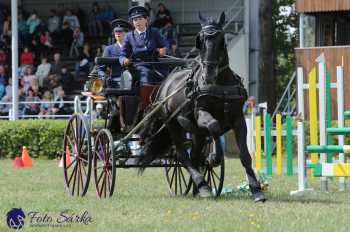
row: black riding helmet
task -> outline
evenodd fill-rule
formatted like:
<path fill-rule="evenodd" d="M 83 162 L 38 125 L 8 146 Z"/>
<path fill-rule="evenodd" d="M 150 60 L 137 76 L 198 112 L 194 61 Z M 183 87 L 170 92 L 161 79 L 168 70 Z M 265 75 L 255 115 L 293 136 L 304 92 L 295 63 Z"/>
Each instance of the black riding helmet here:
<path fill-rule="evenodd" d="M 140 6 L 137 6 L 130 8 L 128 12 L 128 15 L 131 20 L 134 18 L 138 17 L 142 17 L 147 18 L 149 16 L 149 12 L 148 11 L 145 7 Z"/>
<path fill-rule="evenodd" d="M 133 29 L 133 27 L 128 21 L 118 18 L 119 19 L 114 19 L 111 23 L 111 25 L 114 33 L 115 32 L 127 32 Z"/>

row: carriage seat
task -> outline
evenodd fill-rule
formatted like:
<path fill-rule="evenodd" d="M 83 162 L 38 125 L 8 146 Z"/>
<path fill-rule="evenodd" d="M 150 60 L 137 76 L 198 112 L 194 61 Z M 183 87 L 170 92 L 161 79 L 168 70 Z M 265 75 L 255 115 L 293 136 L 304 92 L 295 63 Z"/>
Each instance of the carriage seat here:
<path fill-rule="evenodd" d="M 115 97 L 122 96 L 132 96 L 136 95 L 136 93 L 135 89 L 128 89 L 112 88 L 105 88 L 104 91 L 104 95 L 107 96 L 117 96 Z"/>

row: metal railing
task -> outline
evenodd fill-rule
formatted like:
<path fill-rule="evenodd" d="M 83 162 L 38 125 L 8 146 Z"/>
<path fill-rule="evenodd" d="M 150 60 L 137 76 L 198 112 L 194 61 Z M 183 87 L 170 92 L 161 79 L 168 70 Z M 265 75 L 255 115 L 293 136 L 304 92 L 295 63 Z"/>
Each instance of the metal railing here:
<path fill-rule="evenodd" d="M 41 115 L 37 114 L 33 115 L 25 115 L 23 111 L 19 113 L 19 119 L 34 119 L 49 118 L 53 119 L 60 118 L 70 118 L 73 113 L 83 112 L 84 114 L 94 109 L 90 109 L 90 97 L 86 100 L 82 101 L 80 101 L 80 97 L 76 96 L 74 101 L 23 101 L 19 102 L 19 105 L 38 104 L 36 105 L 46 104 L 50 104 L 51 108 L 55 105 L 53 104 L 58 104 L 71 105 L 71 109 L 70 112 L 73 112 L 62 115 L 54 114 L 50 111 L 49 110 L 49 114 L 45 115 Z M 9 107 L 8 110 L 8 115 L 4 116 L 0 115 L 0 119 L 11 119 L 12 109 L 12 102 L 0 102 L 0 109 L 2 109 L 4 105 L 5 106 Z M 101 103 L 105 105 L 106 101 L 94 101 L 94 103 Z"/>
<path fill-rule="evenodd" d="M 295 105 L 295 101 L 293 104 L 292 99 L 293 101 L 296 93 L 296 88 L 293 89 L 293 83 L 295 83 L 296 79 L 296 74 L 297 73 L 293 72 L 292 76 L 289 81 L 278 103 L 273 113 L 271 118 L 274 118 L 277 113 L 279 112 L 283 114 L 289 113 L 293 112 L 296 106 Z M 284 103 L 286 104 L 283 105 L 283 103 Z M 282 104 L 283 106 L 283 108 L 282 109 Z"/>

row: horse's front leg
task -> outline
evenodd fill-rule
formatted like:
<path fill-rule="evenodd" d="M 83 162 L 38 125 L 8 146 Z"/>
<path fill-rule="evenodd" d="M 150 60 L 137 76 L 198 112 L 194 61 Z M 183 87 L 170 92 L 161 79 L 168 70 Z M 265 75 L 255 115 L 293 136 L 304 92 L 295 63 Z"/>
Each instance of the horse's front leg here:
<path fill-rule="evenodd" d="M 212 197 L 210 189 L 208 185 L 205 181 L 203 176 L 200 172 L 197 167 L 193 165 L 192 161 L 189 156 L 185 147 L 184 144 L 185 133 L 180 128 L 182 127 L 177 123 L 171 123 L 167 126 L 172 139 L 175 145 L 176 149 L 178 155 L 177 158 L 184 166 L 189 173 L 193 181 L 195 186 L 194 188 L 199 190 L 198 191 L 198 196 L 203 197 L 201 198 Z"/>
<path fill-rule="evenodd" d="M 220 164 L 224 154 L 223 149 L 221 145 L 220 138 L 221 133 L 222 135 L 222 130 L 220 125 L 218 121 L 208 112 L 202 109 L 201 109 L 197 111 L 197 123 L 199 128 L 205 129 L 209 131 L 213 138 L 214 139 L 215 151 L 209 154 L 209 156 L 207 160 L 210 166 L 216 166 Z"/>
<path fill-rule="evenodd" d="M 247 129 L 245 121 L 243 114 L 237 118 L 233 123 L 233 129 L 235 133 L 235 135 L 236 141 L 240 151 L 240 158 L 241 162 L 245 169 L 250 189 L 253 196 L 255 202 L 262 202 L 266 201 L 266 199 L 263 193 L 262 194 L 261 186 L 257 179 L 254 171 L 252 167 L 252 160 L 250 155 L 248 149 L 246 141 L 247 133 Z"/>

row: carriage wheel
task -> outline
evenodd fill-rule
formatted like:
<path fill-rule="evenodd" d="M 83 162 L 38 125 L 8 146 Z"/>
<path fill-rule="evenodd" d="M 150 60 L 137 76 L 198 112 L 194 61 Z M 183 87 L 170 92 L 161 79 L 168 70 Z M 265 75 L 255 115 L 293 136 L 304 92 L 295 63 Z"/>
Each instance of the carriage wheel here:
<path fill-rule="evenodd" d="M 208 165 L 204 166 L 204 175 L 203 173 L 204 178 L 208 185 L 211 189 L 214 196 L 215 197 L 221 196 L 220 195 L 223 187 L 225 170 L 225 161 L 224 156 L 223 156 L 220 163 L 217 165 L 213 167 Z M 207 146 L 208 151 L 209 150 L 210 150 L 215 146 L 214 141 Z"/>
<path fill-rule="evenodd" d="M 170 157 L 175 157 L 166 161 L 166 164 L 175 165 L 175 167 L 165 167 L 165 171 L 166 179 L 168 184 L 169 192 L 171 196 L 184 196 L 188 194 L 191 189 L 192 185 L 192 180 L 188 172 L 176 158 L 176 151 L 175 149 L 171 149 L 170 153 Z"/>
<path fill-rule="evenodd" d="M 98 133 L 95 140 L 95 150 L 93 156 L 93 168 L 95 184 L 97 195 L 99 198 L 103 198 L 110 197 L 113 195 L 115 183 L 116 171 L 114 151 L 113 138 L 109 130 L 107 129 L 101 129 Z"/>
<path fill-rule="evenodd" d="M 86 194 L 89 184 L 90 177 L 91 171 L 91 148 L 90 135 L 87 124 L 85 120 L 83 115 L 79 114 L 74 114 L 70 119 L 66 128 L 64 136 L 64 146 L 63 165 L 65 185 L 67 190 L 71 196 L 83 196 Z"/>

